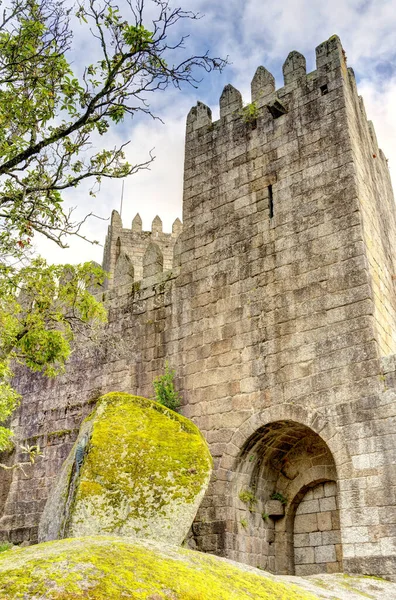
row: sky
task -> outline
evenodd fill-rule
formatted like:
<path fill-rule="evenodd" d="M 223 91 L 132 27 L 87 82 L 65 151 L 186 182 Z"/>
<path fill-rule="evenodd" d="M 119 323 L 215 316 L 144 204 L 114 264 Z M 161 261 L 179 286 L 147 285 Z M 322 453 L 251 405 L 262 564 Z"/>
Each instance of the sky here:
<path fill-rule="evenodd" d="M 185 43 L 187 54 L 203 54 L 207 49 L 211 56 L 228 57 L 230 63 L 222 73 L 204 74 L 198 90 L 188 85 L 181 90 L 171 88 L 150 98 L 154 110 L 163 122 L 148 117 L 129 119 L 102 140 L 103 146 L 111 148 L 116 144 L 130 140 L 127 150 L 127 158 L 133 163 L 146 161 L 151 149 L 156 157 L 150 168 L 125 179 L 122 218 L 124 227 L 129 227 L 137 211 L 143 219 L 143 230 L 150 230 L 153 218 L 158 214 L 162 219 L 165 231 L 171 231 L 172 222 L 182 215 L 182 190 L 185 122 L 188 111 L 199 100 L 211 107 L 214 119 L 218 118 L 218 101 L 224 86 L 229 82 L 241 92 L 245 103 L 250 102 L 250 82 L 258 66 L 263 65 L 274 74 L 278 88 L 283 86 L 282 65 L 290 51 L 297 50 L 306 56 L 308 72 L 315 69 L 315 47 L 335 33 L 340 37 L 350 66 L 354 69 L 359 92 L 364 98 L 367 115 L 374 123 L 379 144 L 388 159 L 393 181 L 396 186 L 396 46 L 394 42 L 396 31 L 396 0 L 281 0 L 179 0 L 178 6 L 200 13 L 202 19 L 183 22 L 174 34 L 190 35 Z M 90 218 L 83 232 L 90 240 L 97 240 L 99 244 L 93 245 L 76 238 L 69 238 L 69 249 L 62 250 L 46 240 L 36 240 L 37 250 L 52 262 L 79 262 L 95 260 L 101 264 L 104 241 L 112 209 L 120 209 L 122 183 L 118 180 L 103 183 L 95 198 L 89 197 L 89 185 L 80 186 L 66 195 L 65 204 L 76 207 L 76 219 L 92 211 L 102 218 Z M 92 53 L 92 42 L 85 28 L 74 23 L 75 38 L 71 60 L 78 71 Z M 145 0 L 149 11 L 153 9 L 151 0 Z M 150 20 L 145 27 L 150 29 Z"/>

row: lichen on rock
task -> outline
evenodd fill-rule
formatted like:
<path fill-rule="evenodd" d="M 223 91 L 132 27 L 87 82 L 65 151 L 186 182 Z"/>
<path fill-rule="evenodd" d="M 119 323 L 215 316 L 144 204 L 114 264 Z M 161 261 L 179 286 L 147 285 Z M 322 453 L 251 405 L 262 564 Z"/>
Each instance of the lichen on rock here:
<path fill-rule="evenodd" d="M 365 598 L 380 600 L 395 598 L 396 584 L 385 580 L 361 576 L 347 576 L 340 574 L 305 577 L 277 576 L 222 558 L 177 547 L 145 540 L 135 540 L 111 536 L 98 536 L 63 540 L 7 551 L 0 555 L 0 600 L 37 600 L 41 598 L 48 600 L 117 600 L 123 598 L 132 598 L 136 600 L 337 600 L 361 600 Z"/>
<path fill-rule="evenodd" d="M 106 536 L 68 539 L 5 552 L 0 558 L 0 598 L 32 600 L 44 597 L 49 600 L 70 600 L 82 598 L 93 600 L 131 598 L 141 600 L 316 600 L 316 596 L 293 585 L 277 581 L 272 577 L 246 566 L 236 564 L 217 557 L 175 547 Z"/>
<path fill-rule="evenodd" d="M 93 413 L 83 422 L 76 442 L 60 473 L 41 519 L 39 533 L 40 542 L 68 537 L 103 534 L 113 534 L 153 539 L 178 544 L 182 542 L 190 527 L 210 478 L 212 461 L 207 444 L 198 429 L 191 421 L 153 401 L 123 393 L 113 392 L 102 397 Z"/>

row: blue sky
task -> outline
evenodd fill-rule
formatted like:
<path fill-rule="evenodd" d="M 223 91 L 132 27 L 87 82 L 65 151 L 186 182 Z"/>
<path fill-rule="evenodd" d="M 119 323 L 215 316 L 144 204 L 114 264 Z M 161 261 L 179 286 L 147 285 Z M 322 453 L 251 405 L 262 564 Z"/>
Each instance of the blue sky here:
<path fill-rule="evenodd" d="M 187 86 L 181 91 L 171 88 L 151 99 L 156 112 L 164 122 L 154 121 L 148 117 L 124 121 L 123 126 L 103 140 L 108 148 L 129 138 L 128 159 L 137 162 L 145 160 L 150 149 L 154 148 L 156 159 L 149 171 L 143 171 L 125 180 L 123 212 L 122 216 L 124 227 L 129 227 L 132 219 L 137 212 L 142 216 L 144 229 L 150 229 L 152 219 L 157 214 L 162 218 L 165 231 L 170 231 L 173 220 L 181 216 L 185 118 L 191 106 L 199 99 L 211 107 L 214 118 L 218 118 L 218 100 L 225 84 L 231 83 L 240 90 L 246 103 L 250 101 L 250 82 L 257 67 L 262 64 L 274 74 L 278 88 L 282 86 L 282 65 L 290 50 L 297 50 L 306 56 L 308 72 L 315 69 L 315 47 L 334 34 L 339 34 L 348 58 L 348 65 L 353 67 L 358 83 L 359 92 L 364 98 L 368 116 L 374 123 L 379 143 L 388 158 L 392 176 L 396 186 L 396 44 L 396 0 L 290 0 L 275 2 L 268 0 L 180 0 L 180 5 L 187 10 L 193 10 L 204 15 L 199 21 L 183 21 L 179 32 L 190 36 L 186 42 L 186 53 L 200 54 L 209 49 L 211 56 L 228 56 L 231 64 L 221 73 L 206 74 L 197 90 Z M 88 186 L 79 188 L 68 194 L 67 202 L 78 207 L 76 214 L 82 216 L 91 210 L 105 218 L 110 216 L 112 209 L 120 207 L 121 181 L 105 182 L 94 201 L 88 197 Z M 103 248 L 70 238 L 70 250 L 60 250 L 45 241 L 38 242 L 38 249 L 51 261 L 60 262 L 101 261 Z M 75 31 L 74 62 L 77 69 L 81 66 L 81 57 L 90 54 L 91 42 L 76 23 Z M 90 220 L 84 232 L 91 238 L 104 243 L 108 221 Z"/>

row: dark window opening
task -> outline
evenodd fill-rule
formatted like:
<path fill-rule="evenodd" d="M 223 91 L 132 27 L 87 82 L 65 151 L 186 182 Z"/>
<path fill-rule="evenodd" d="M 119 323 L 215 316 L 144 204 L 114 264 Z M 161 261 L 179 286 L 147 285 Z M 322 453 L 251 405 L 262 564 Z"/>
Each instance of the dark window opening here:
<path fill-rule="evenodd" d="M 324 95 L 328 94 L 329 90 L 328 91 L 328 86 L 329 85 L 325 84 L 321 86 L 320 85 L 321 94 Z"/>
<path fill-rule="evenodd" d="M 120 237 L 118 237 L 116 243 L 116 260 L 117 260 L 121 253 L 121 242 Z"/>
<path fill-rule="evenodd" d="M 271 186 L 270 184 L 268 187 L 268 195 L 269 201 L 268 199 L 269 211 L 269 215 L 270 219 L 272 219 L 274 215 L 273 195 L 273 193 L 272 184 Z"/>
<path fill-rule="evenodd" d="M 257 119 L 253 119 L 250 123 L 251 130 L 257 129 Z"/>
<path fill-rule="evenodd" d="M 286 108 L 279 99 L 276 98 L 275 100 L 267 105 L 267 108 L 271 114 L 274 119 L 276 119 L 287 113 L 287 109 Z"/>

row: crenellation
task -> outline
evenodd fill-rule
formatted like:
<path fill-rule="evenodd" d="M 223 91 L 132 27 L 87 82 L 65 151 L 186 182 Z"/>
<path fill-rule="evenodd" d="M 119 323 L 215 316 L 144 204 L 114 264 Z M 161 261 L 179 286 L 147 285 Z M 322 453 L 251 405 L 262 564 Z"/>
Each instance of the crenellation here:
<path fill-rule="evenodd" d="M 284 82 L 285 86 L 298 80 L 302 77 L 306 77 L 306 60 L 303 55 L 296 51 L 290 52 L 283 65 L 282 69 L 284 78 Z"/>
<path fill-rule="evenodd" d="M 273 75 L 263 66 L 259 66 L 256 71 L 251 83 L 251 99 L 252 103 L 256 103 L 257 107 L 259 108 L 265 105 L 268 97 L 272 95 L 275 91 L 275 79 Z"/>
<path fill-rule="evenodd" d="M 137 233 L 141 233 L 143 229 L 142 228 L 142 220 L 139 214 L 140 213 L 137 213 L 132 222 L 132 226 L 131 227 L 132 231 L 136 232 Z"/>
<path fill-rule="evenodd" d="M 123 226 L 122 221 L 120 215 L 117 210 L 113 210 L 111 216 L 111 223 L 110 227 L 115 230 L 122 229 Z"/>
<path fill-rule="evenodd" d="M 379 153 L 379 150 L 377 138 L 373 123 L 370 119 L 369 121 L 368 119 L 367 124 L 370 136 L 373 146 L 373 151 L 375 151 Z M 377 158 L 377 156 L 373 156 L 373 158 Z"/>
<path fill-rule="evenodd" d="M 162 221 L 158 215 L 153 219 L 151 229 L 154 238 L 159 236 L 157 235 L 163 232 L 163 226 Z"/>
<path fill-rule="evenodd" d="M 345 53 L 338 35 L 333 35 L 327 40 L 316 47 L 316 66 L 318 71 L 325 74 L 332 69 L 345 65 Z"/>
<path fill-rule="evenodd" d="M 109 274 L 106 284 L 107 290 L 119 284 L 114 281 L 115 272 L 120 282 L 124 272 L 126 279 L 130 282 L 143 280 L 143 266 L 144 256 L 151 241 L 155 241 L 163 257 L 163 269 L 168 272 L 173 266 L 174 246 L 183 228 L 181 221 L 176 219 L 172 233 L 164 233 L 161 219 L 157 216 L 153 219 L 151 231 L 143 231 L 141 218 L 138 213 L 133 220 L 131 229 L 120 228 L 120 220 L 117 212 L 115 219 L 116 226 L 110 225 L 106 239 L 103 262 L 103 267 Z"/>
<path fill-rule="evenodd" d="M 201 127 L 208 126 L 212 124 L 212 113 L 209 107 L 202 102 L 198 101 L 196 106 L 192 107 L 187 117 L 186 126 L 187 135 L 201 128 Z"/>
<path fill-rule="evenodd" d="M 177 237 L 178 236 L 179 236 L 182 230 L 182 223 L 179 218 L 176 218 L 172 225 L 172 235 Z"/>
<path fill-rule="evenodd" d="M 231 84 L 227 84 L 224 88 L 220 98 L 220 119 L 231 116 L 241 110 L 242 110 L 243 104 L 241 93 L 235 88 Z"/>

